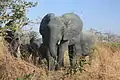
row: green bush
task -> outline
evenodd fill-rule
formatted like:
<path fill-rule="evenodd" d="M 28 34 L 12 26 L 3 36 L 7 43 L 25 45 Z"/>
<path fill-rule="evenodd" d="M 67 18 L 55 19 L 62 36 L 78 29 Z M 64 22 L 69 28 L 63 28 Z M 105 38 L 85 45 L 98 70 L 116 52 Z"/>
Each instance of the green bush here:
<path fill-rule="evenodd" d="M 120 49 L 120 43 L 114 42 L 110 42 L 105 44 L 107 45 L 107 46 L 116 48 Z"/>
<path fill-rule="evenodd" d="M 31 80 L 31 79 L 33 75 L 34 74 L 25 74 L 23 77 L 15 79 L 18 80 Z"/>

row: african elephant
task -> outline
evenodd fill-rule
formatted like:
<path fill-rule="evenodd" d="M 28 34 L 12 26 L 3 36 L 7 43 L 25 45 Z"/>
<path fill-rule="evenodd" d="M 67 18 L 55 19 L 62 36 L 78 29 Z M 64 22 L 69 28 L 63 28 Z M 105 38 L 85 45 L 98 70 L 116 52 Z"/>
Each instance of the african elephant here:
<path fill-rule="evenodd" d="M 32 53 L 32 59 L 35 65 L 37 64 L 39 59 L 41 56 L 41 54 L 40 49 L 43 42 L 42 43 L 42 38 L 37 38 L 39 39 L 32 38 L 30 41 L 30 47 L 29 52 Z"/>
<path fill-rule="evenodd" d="M 83 27 L 83 23 L 79 16 L 77 14 L 73 13 L 68 13 L 64 14 L 61 16 L 55 16 L 55 14 L 53 13 L 49 13 L 47 14 L 43 17 L 43 18 L 41 22 L 39 31 L 42 36 L 43 40 L 43 44 L 47 49 L 47 55 L 48 67 L 50 70 L 54 70 L 57 64 L 58 68 L 59 67 L 63 66 L 64 54 L 64 53 L 68 46 L 69 42 L 70 41 L 74 43 L 75 38 L 78 37 L 79 37 Z"/>
<path fill-rule="evenodd" d="M 4 38 L 9 44 L 9 49 L 12 55 L 16 57 L 20 58 L 21 54 L 20 56 L 19 45 L 20 45 L 19 38 L 17 35 L 16 37 L 17 33 L 16 32 L 8 29 L 9 30 L 4 31 L 6 32 L 6 34 Z"/>
<path fill-rule="evenodd" d="M 88 56 L 90 55 L 92 46 L 95 44 L 96 40 L 96 39 L 95 35 L 91 33 L 86 31 L 81 31 L 83 32 L 79 35 L 81 35 L 79 39 L 79 37 L 77 38 L 76 39 L 76 43 L 74 44 L 69 45 L 68 48 L 69 53 L 70 63 L 71 66 L 75 66 L 77 59 L 79 56 L 85 56 L 83 57 Z M 79 44 L 81 47 L 82 48 L 79 48 Z"/>

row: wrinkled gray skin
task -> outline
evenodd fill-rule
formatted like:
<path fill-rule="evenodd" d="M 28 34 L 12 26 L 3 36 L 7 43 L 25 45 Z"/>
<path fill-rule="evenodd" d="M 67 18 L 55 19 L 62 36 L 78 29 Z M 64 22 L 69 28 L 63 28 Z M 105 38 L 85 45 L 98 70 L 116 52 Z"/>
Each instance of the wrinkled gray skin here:
<path fill-rule="evenodd" d="M 85 31 L 84 30 L 82 35 L 84 36 L 80 39 L 82 39 L 81 42 L 81 48 L 83 55 L 84 56 L 88 56 L 90 52 L 91 48 L 92 48 L 96 41 L 96 36 L 93 34 L 89 32 Z"/>
<path fill-rule="evenodd" d="M 37 39 L 33 37 L 30 41 L 30 43 L 26 44 L 21 44 L 20 49 L 20 50 L 22 57 L 27 57 L 25 55 L 27 54 L 28 55 L 27 58 L 28 56 L 30 60 L 32 57 L 32 60 L 34 64 L 35 65 L 39 63 L 39 59 L 42 57 L 43 59 L 44 56 L 41 56 L 41 53 L 43 48 L 41 48 L 41 46 L 43 42 L 42 43 L 42 38 L 39 38 Z"/>
<path fill-rule="evenodd" d="M 75 66 L 78 57 L 83 56 L 85 57 L 85 56 L 90 56 L 90 53 L 91 53 L 91 48 L 92 48 L 92 46 L 95 44 L 96 41 L 96 38 L 95 35 L 93 35 L 92 33 L 86 31 L 82 31 L 82 33 L 80 34 L 81 35 L 80 38 L 76 38 L 76 40 L 78 40 L 78 41 L 76 41 L 76 44 L 73 44 L 73 45 L 69 45 L 68 50 L 69 51 L 70 63 L 71 66 Z M 76 50 L 75 45 L 80 45 L 81 46 L 81 49 L 79 48 L 80 50 L 79 50 L 80 52 L 79 52 Z M 78 46 L 76 46 L 78 50 Z M 79 41 L 80 41 L 80 42 Z"/>
<path fill-rule="evenodd" d="M 83 23 L 79 16 L 78 16 L 74 13 L 69 13 L 63 14 L 63 15 L 58 17 L 57 15 L 56 17 L 54 13 L 48 13 L 48 14 L 44 16 L 40 25 L 40 32 L 42 36 L 43 40 L 43 44 L 47 49 L 47 55 L 46 53 L 47 57 L 48 65 L 49 70 L 53 70 L 55 69 L 55 65 L 57 65 L 57 67 L 59 67 L 63 66 L 64 54 L 64 53 L 68 46 L 70 40 L 73 44 L 74 42 L 76 37 L 79 37 L 83 27 Z"/>
<path fill-rule="evenodd" d="M 30 41 L 30 45 L 32 52 L 37 52 L 43 42 L 42 43 L 42 38 L 34 39 L 32 38 Z M 38 55 L 37 53 L 36 55 Z"/>

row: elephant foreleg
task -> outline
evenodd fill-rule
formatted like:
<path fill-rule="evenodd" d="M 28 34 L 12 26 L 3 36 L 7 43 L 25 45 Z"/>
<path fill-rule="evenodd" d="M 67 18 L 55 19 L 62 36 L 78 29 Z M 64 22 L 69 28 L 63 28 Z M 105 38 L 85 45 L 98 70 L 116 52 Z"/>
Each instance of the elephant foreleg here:
<path fill-rule="evenodd" d="M 52 71 L 50 70 L 55 70 L 55 63 L 56 59 L 50 55 L 50 53 L 48 49 L 47 52 L 47 57 L 46 57 L 48 69 L 48 70 Z"/>

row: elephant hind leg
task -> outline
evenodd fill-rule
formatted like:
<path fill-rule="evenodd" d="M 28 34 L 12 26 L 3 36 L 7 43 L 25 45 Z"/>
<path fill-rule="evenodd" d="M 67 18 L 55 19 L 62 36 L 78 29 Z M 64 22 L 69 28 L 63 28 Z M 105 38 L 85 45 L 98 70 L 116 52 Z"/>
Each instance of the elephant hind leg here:
<path fill-rule="evenodd" d="M 74 45 L 69 45 L 68 48 L 69 56 L 70 64 L 71 66 L 75 66 L 77 62 L 77 58 L 76 54 L 75 47 Z"/>
<path fill-rule="evenodd" d="M 68 50 L 69 56 L 70 64 L 72 67 L 72 63 L 73 55 L 72 57 L 73 53 L 72 55 L 73 51 L 73 46 L 71 44 L 69 47 L 68 45 Z"/>

